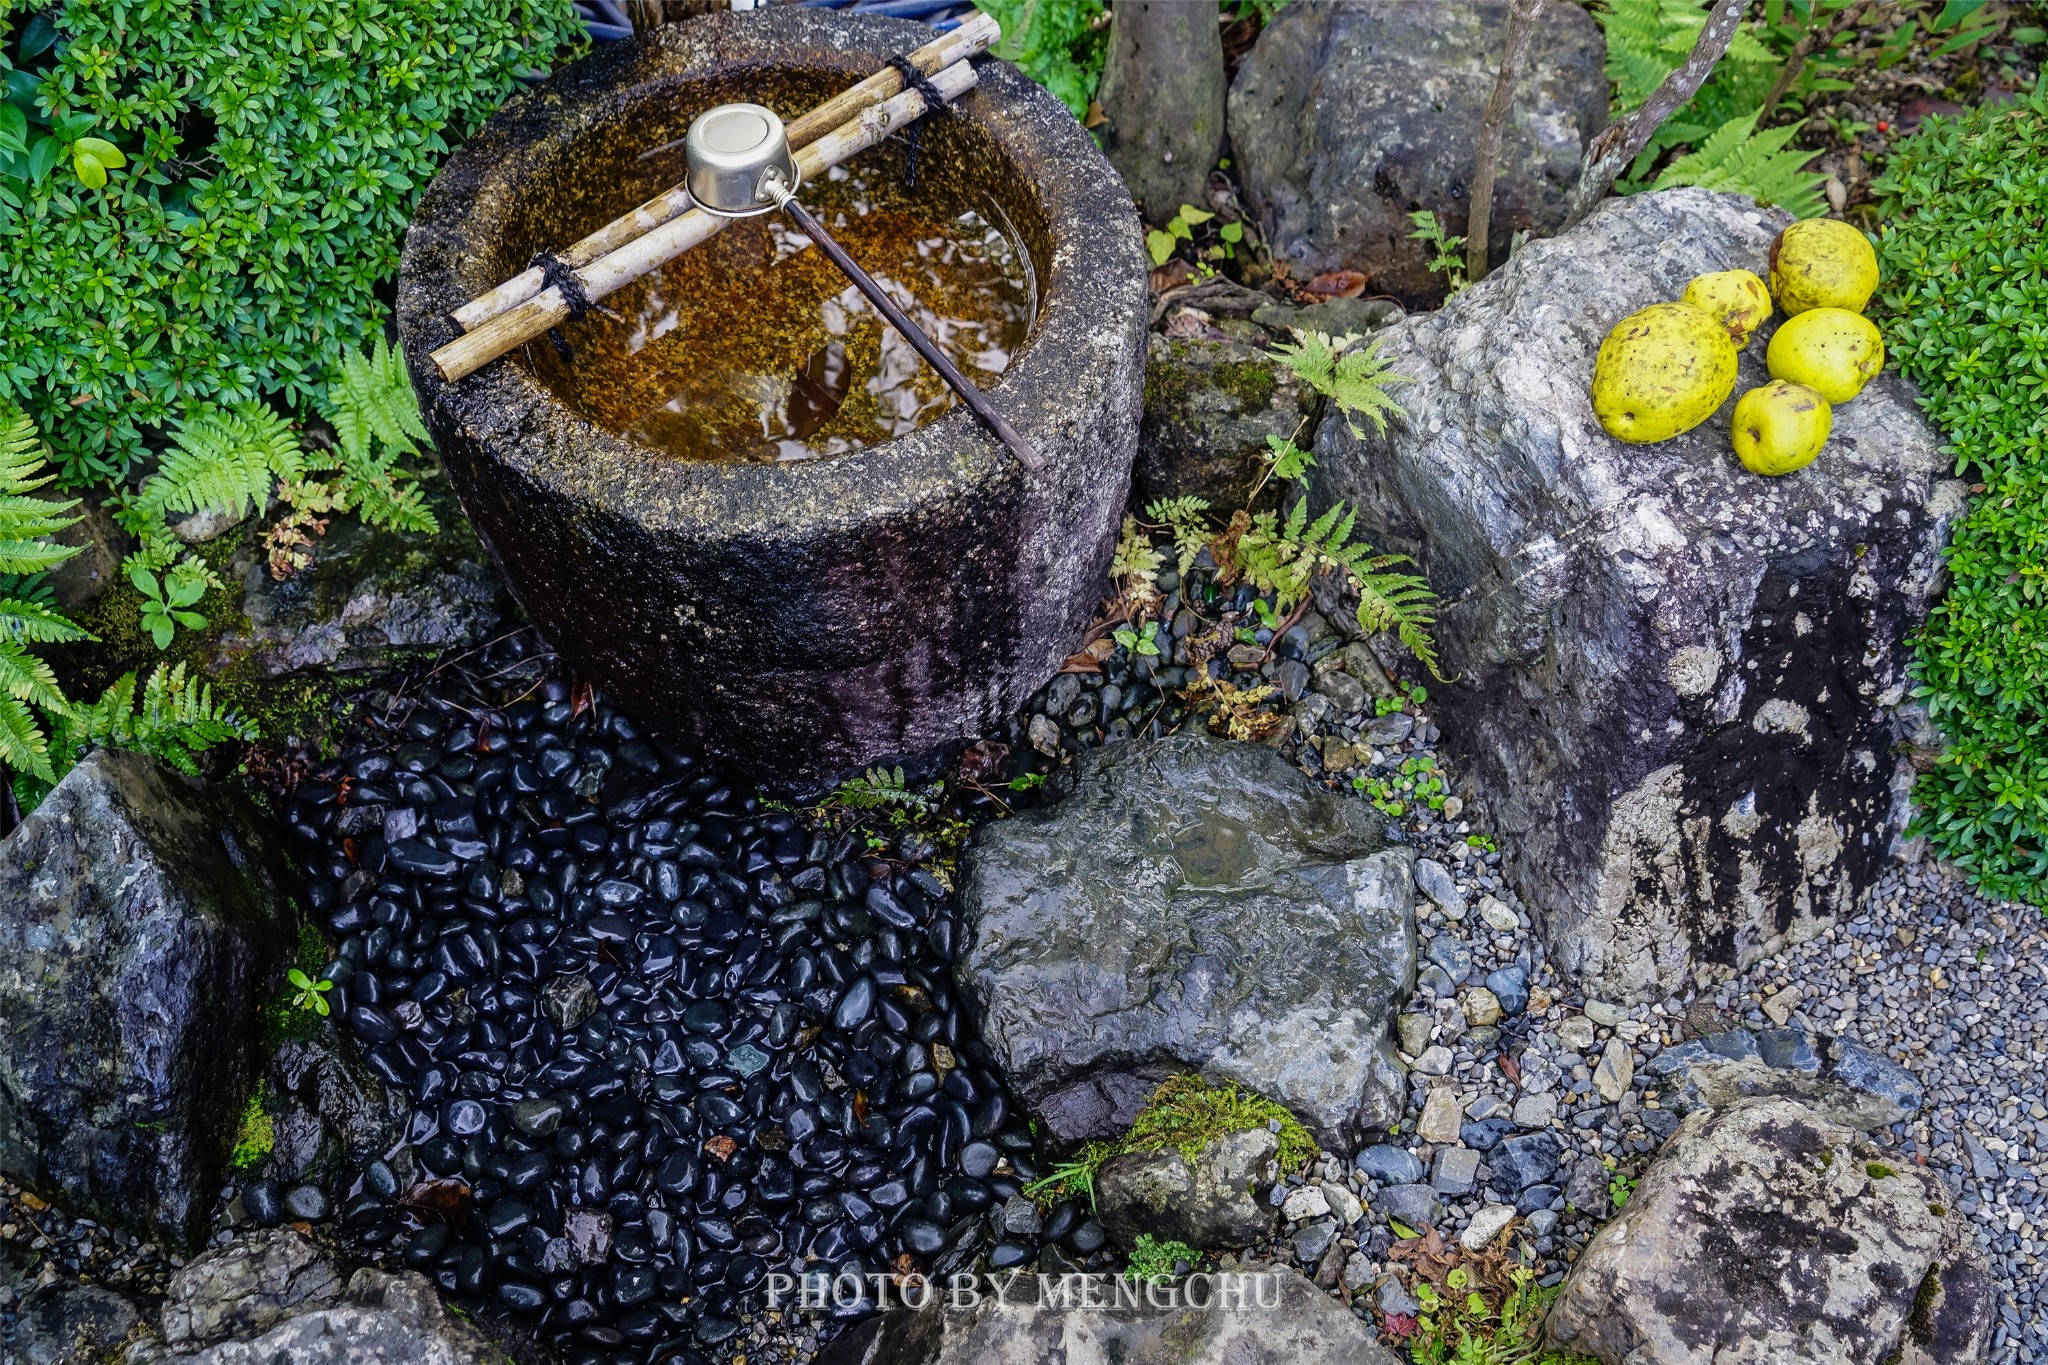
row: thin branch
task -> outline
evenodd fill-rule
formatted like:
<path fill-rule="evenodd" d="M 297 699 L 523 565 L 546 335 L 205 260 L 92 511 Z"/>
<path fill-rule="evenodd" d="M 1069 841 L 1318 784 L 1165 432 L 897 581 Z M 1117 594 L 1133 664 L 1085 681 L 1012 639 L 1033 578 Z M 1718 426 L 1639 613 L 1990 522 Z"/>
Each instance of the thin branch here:
<path fill-rule="evenodd" d="M 1510 0 L 1503 59 L 1482 119 L 1468 214 L 1466 261 L 1467 282 L 1476 284 L 1487 272 L 1489 226 L 1499 152 L 1512 101 L 1542 7 L 1542 0 Z"/>
<path fill-rule="evenodd" d="M 1808 61 L 1815 51 L 1826 51 L 1840 34 L 1859 23 L 1862 17 L 1874 4 L 1874 0 L 1857 0 L 1837 14 L 1825 25 L 1810 25 L 1794 46 L 1762 104 L 1761 123 L 1770 123 L 1778 105 L 1803 73 Z"/>
<path fill-rule="evenodd" d="M 1686 61 L 1668 75 L 1643 105 L 1602 131 L 1587 146 L 1579 180 L 1570 197 L 1564 227 L 1569 227 L 1584 219 L 1605 196 L 1616 178 L 1633 162 L 1668 117 L 1691 100 L 1725 52 L 1747 11 L 1746 0 L 1718 0 Z"/>

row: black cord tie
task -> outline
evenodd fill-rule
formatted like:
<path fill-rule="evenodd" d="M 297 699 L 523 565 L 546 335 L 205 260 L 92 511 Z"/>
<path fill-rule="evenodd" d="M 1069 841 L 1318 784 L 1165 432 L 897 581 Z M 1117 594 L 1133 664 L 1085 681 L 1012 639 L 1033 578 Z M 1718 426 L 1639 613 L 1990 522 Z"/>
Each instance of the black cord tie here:
<path fill-rule="evenodd" d="M 530 268 L 540 268 L 546 284 L 559 290 L 569 310 L 571 319 L 580 319 L 591 306 L 591 300 L 572 266 L 553 253 L 544 251 L 536 254 L 529 263 Z"/>
<path fill-rule="evenodd" d="M 917 164 L 925 123 L 934 111 L 951 109 L 943 95 L 924 73 L 904 53 L 888 57 L 886 64 L 901 73 L 906 87 L 922 95 L 928 107 L 903 130 L 907 148 L 905 182 L 907 188 L 915 189 L 917 185 Z"/>

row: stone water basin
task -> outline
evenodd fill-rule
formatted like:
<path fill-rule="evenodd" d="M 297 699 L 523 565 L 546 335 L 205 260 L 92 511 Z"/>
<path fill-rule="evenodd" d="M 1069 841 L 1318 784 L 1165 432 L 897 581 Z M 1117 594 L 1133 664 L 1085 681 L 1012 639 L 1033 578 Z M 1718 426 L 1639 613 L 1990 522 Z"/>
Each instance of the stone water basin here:
<path fill-rule="evenodd" d="M 704 747 L 754 776 L 809 781 L 882 760 L 939 752 L 1009 715 L 1058 668 L 1098 604 L 1135 453 L 1146 322 L 1145 264 L 1136 212 L 1114 171 L 1063 106 L 1005 63 L 983 60 L 978 87 L 923 131 L 916 188 L 901 186 L 907 149 L 895 139 L 857 159 L 861 186 L 899 208 L 923 194 L 926 217 L 989 247 L 974 263 L 1012 287 L 1005 308 L 965 313 L 988 363 L 967 370 L 1046 460 L 1029 474 L 966 408 L 907 385 L 879 396 L 910 414 L 904 421 L 848 425 L 794 451 L 765 436 L 693 459 L 656 415 L 665 392 L 674 417 L 691 413 L 689 394 L 633 370 L 633 326 L 743 328 L 749 290 L 797 288 L 784 280 L 713 290 L 704 262 L 678 262 L 667 302 L 622 289 L 611 316 L 601 307 L 456 383 L 442 382 L 426 357 L 457 334 L 452 309 L 680 178 L 675 157 L 638 154 L 676 138 L 705 107 L 747 98 L 792 117 L 930 38 L 917 24 L 792 6 L 671 25 L 577 63 L 499 113 L 449 161 L 424 198 L 405 241 L 398 321 L 424 414 L 460 499 L 523 608 L 573 666 L 664 737 Z M 789 382 L 831 377 L 861 406 L 861 390 L 792 322 Z M 732 269 L 774 270 L 768 255 L 727 248 Z M 861 250 L 888 251 L 889 240 L 855 231 Z"/>

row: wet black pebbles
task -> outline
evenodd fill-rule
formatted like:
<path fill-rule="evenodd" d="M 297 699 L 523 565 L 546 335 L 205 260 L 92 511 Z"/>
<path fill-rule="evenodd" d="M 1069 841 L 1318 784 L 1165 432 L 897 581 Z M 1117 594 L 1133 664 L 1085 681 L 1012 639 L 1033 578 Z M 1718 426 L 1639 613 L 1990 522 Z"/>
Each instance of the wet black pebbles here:
<path fill-rule="evenodd" d="M 442 667 L 404 707 L 372 724 L 368 744 L 303 781 L 285 807 L 317 908 L 339 945 L 330 1000 L 372 1070 L 414 1102 L 406 1143 L 369 1161 L 337 1201 L 342 1231 L 366 1256 L 423 1270 L 449 1295 L 522 1318 L 567 1361 L 692 1362 L 734 1336 L 772 1273 L 854 1275 L 1017 1267 L 1040 1257 L 1035 1218 L 1012 1201 L 1035 1174 L 1030 1132 L 976 1040 L 947 970 L 957 929 L 944 885 L 927 871 L 858 856 L 854 837 L 820 834 L 713 765 L 650 740 L 602 699 L 558 677 L 525 637 L 512 637 L 459 667 Z M 1045 1229 L 1079 1257 L 1100 1250 L 1101 1228 L 1069 1206 L 1054 1210 Z"/>

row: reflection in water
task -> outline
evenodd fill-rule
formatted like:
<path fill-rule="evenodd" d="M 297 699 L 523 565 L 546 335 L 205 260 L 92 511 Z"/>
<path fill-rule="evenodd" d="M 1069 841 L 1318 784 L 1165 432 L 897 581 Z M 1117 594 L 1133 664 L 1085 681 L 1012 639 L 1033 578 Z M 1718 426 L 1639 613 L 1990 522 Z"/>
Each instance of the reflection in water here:
<path fill-rule="evenodd" d="M 543 342 L 528 346 L 527 356 L 553 386 L 598 424 L 684 458 L 711 460 L 795 460 L 833 454 L 901 436 L 946 411 L 959 400 L 802 233 L 773 215 L 739 221 L 658 272 L 600 301 L 582 320 L 563 326 L 571 361 Z M 839 167 L 803 192 L 806 205 L 970 379 L 986 387 L 1004 372 L 1028 331 L 1033 299 L 1028 259 L 978 208 L 926 181 L 912 192 L 885 168 Z"/>

